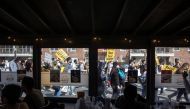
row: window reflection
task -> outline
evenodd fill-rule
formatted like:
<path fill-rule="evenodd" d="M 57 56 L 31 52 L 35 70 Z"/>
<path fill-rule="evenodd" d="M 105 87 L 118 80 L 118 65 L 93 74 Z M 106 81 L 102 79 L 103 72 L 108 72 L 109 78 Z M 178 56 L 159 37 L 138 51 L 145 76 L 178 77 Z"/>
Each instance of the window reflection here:
<path fill-rule="evenodd" d="M 97 65 L 98 71 L 98 78 L 99 76 L 98 85 L 98 90 L 99 96 L 101 96 L 105 98 L 118 99 L 116 98 L 123 94 L 123 90 L 125 86 L 125 82 L 128 82 L 137 86 L 138 88 L 138 93 L 144 97 L 146 98 L 146 91 L 147 87 L 146 82 L 147 67 L 146 63 L 147 51 L 144 49 L 98 49 L 98 67 Z"/>
<path fill-rule="evenodd" d="M 45 96 L 60 96 L 75 97 L 77 96 L 77 92 L 81 91 L 85 92 L 85 95 L 88 95 L 88 81 L 89 67 L 89 63 L 88 65 L 89 59 L 88 52 L 89 52 L 88 48 L 44 48 L 40 51 L 42 52 L 41 59 L 41 79 L 42 91 Z"/>
<path fill-rule="evenodd" d="M 186 89 L 186 88 L 184 85 L 183 77 L 182 75 L 186 72 L 188 75 L 189 73 L 189 66 L 190 60 L 189 48 L 169 47 L 156 47 L 155 50 L 155 58 L 156 64 L 155 68 L 156 72 L 155 77 L 155 82 L 156 92 L 155 90 L 156 95 L 155 100 L 157 103 L 162 102 L 189 102 L 189 94 L 187 94 Z M 189 80 L 189 77 L 186 78 Z"/>
<path fill-rule="evenodd" d="M 2 88 L 5 84 L 15 83 L 13 84 L 20 84 L 21 81 L 24 76 L 33 76 L 33 47 L 31 46 L 19 45 L 0 45 L 0 92 Z"/>

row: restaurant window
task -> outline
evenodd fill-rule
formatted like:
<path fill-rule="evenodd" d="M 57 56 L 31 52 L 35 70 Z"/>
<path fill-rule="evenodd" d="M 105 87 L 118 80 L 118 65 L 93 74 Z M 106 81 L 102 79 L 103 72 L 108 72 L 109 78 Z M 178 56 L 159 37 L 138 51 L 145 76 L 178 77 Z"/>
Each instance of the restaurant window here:
<path fill-rule="evenodd" d="M 19 45 L 0 45 L 0 79 L 1 82 L 0 83 L 1 85 L 0 86 L 7 84 L 13 83 L 15 84 L 19 84 L 20 86 L 20 83 L 24 76 L 33 76 L 33 47 L 31 46 Z M 32 50 L 30 51 L 29 51 L 25 48 L 28 48 Z"/>
<path fill-rule="evenodd" d="M 89 57 L 88 55 L 89 49 L 87 48 L 86 47 L 84 52 L 84 48 L 73 48 L 75 49 L 69 48 L 58 48 L 54 51 L 49 51 L 52 49 L 46 48 L 42 48 L 41 51 L 42 52 L 41 57 L 41 84 L 42 88 L 41 90 L 44 96 L 52 97 L 77 97 L 77 92 L 82 91 L 88 96 L 88 86 L 89 66 Z M 73 54 L 72 50 L 76 50 Z"/>
<path fill-rule="evenodd" d="M 180 51 L 180 48 L 175 47 L 174 50 L 175 51 Z"/>
<path fill-rule="evenodd" d="M 147 70 L 147 61 L 146 63 L 147 55 L 147 50 L 145 49 L 123 49 L 126 51 L 121 52 L 120 53 L 121 49 L 107 49 L 103 48 L 105 49 L 98 49 L 98 67 L 97 65 L 98 71 L 98 95 L 103 97 L 106 98 L 116 99 L 117 98 L 121 95 L 123 95 L 123 90 L 125 87 L 126 83 L 130 83 L 136 86 L 137 86 L 139 94 L 146 98 L 146 88 L 147 90 L 146 82 L 147 76 L 146 78 Z M 142 51 L 140 52 L 132 52 L 134 51 Z M 115 80 L 119 80 L 120 81 L 115 81 Z"/>
<path fill-rule="evenodd" d="M 179 50 L 178 52 L 170 52 L 170 54 L 164 53 L 155 52 L 155 59 L 156 63 L 155 68 L 155 96 L 155 101 L 156 103 L 165 102 L 170 102 L 174 103 L 183 102 L 189 102 L 189 94 L 187 94 L 184 84 L 183 74 L 186 72 L 189 74 L 189 70 L 190 56 L 188 49 L 189 48 L 181 47 L 156 47 L 155 50 L 161 49 L 159 48 L 169 49 L 169 51 L 176 50 L 174 51 Z M 185 78 L 189 80 L 189 77 Z"/>
<path fill-rule="evenodd" d="M 72 52 L 76 52 L 76 48 L 69 48 L 69 51 Z"/>

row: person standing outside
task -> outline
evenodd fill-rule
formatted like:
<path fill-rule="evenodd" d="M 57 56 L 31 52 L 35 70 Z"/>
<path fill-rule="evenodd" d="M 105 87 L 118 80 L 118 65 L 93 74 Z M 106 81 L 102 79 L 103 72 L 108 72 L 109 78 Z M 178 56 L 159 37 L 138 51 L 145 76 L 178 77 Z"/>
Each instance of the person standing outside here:
<path fill-rule="evenodd" d="M 18 68 L 19 70 L 18 65 L 18 60 L 19 62 L 18 58 L 17 58 L 13 59 L 13 60 L 9 62 L 10 72 L 17 72 Z"/>
<path fill-rule="evenodd" d="M 147 76 L 147 70 L 145 66 L 143 65 L 140 66 L 140 71 L 141 75 L 139 77 L 139 81 L 142 87 L 142 96 L 145 97 L 146 97 L 147 87 L 147 79 L 146 74 Z"/>
<path fill-rule="evenodd" d="M 178 58 L 175 59 L 175 63 L 174 67 L 178 69 L 181 67 L 181 64 Z M 171 98 L 177 95 L 178 93 L 178 90 L 181 90 L 179 89 L 177 89 L 177 91 L 176 91 L 173 93 L 169 95 L 168 96 L 168 97 L 171 101 Z"/>
<path fill-rule="evenodd" d="M 119 63 L 115 62 L 113 63 L 113 67 L 112 67 L 110 75 L 111 79 L 111 84 L 113 91 L 112 99 L 113 97 L 113 99 L 117 97 L 118 97 L 119 93 L 120 84 L 118 71 L 117 68 L 118 64 Z"/>
<path fill-rule="evenodd" d="M 178 88 L 178 93 L 176 99 L 176 101 L 180 101 L 182 95 L 184 94 L 184 97 L 188 103 L 189 101 L 189 99 L 185 88 Z M 189 71 L 189 67 L 190 67 L 189 63 L 184 63 L 176 72 L 176 74 L 182 74 L 183 77 L 184 73 L 187 73 Z"/>

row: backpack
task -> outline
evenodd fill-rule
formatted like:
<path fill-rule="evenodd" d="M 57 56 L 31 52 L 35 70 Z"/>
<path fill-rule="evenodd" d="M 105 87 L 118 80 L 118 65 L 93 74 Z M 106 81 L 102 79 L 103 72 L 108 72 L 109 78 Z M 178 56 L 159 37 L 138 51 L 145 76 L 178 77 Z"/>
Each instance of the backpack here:
<path fill-rule="evenodd" d="M 120 79 L 125 80 L 126 76 L 124 71 L 122 69 L 118 69 L 118 72 Z"/>

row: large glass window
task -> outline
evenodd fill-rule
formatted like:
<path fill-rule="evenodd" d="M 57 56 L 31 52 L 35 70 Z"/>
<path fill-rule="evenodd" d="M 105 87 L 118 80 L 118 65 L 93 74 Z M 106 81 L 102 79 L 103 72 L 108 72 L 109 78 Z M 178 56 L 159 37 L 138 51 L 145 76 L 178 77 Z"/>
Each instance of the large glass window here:
<path fill-rule="evenodd" d="M 56 96 L 77 97 L 77 92 L 81 91 L 85 92 L 85 95 L 88 95 L 88 84 L 89 78 L 88 80 L 89 74 L 89 58 L 88 54 L 89 50 L 88 48 L 53 48 L 55 49 L 49 48 L 42 48 L 41 51 L 42 52 L 41 57 L 41 81 L 42 91 L 45 96 Z"/>
<path fill-rule="evenodd" d="M 98 84 L 98 90 L 99 96 L 101 96 L 105 98 L 110 98 L 115 99 L 119 96 L 123 94 L 123 90 L 125 86 L 125 83 L 130 83 L 138 87 L 138 93 L 144 97 L 146 97 L 146 93 L 147 85 L 146 83 L 147 79 L 146 75 L 147 73 L 147 65 L 146 61 L 147 57 L 147 51 L 144 49 L 98 49 L 98 75 L 99 79 Z"/>
<path fill-rule="evenodd" d="M 164 102 L 169 100 L 169 102 L 189 102 L 189 94 L 185 91 L 187 91 L 185 86 L 184 85 L 184 81 L 183 74 L 185 73 L 189 74 L 190 63 L 190 59 L 189 48 L 181 47 L 182 48 L 176 47 L 156 47 L 155 50 L 155 59 L 156 63 L 155 68 L 155 88 L 156 86 L 155 93 L 156 95 L 155 100 L 157 103 L 160 102 Z M 186 78 L 189 82 L 189 77 L 187 77 Z M 160 52 L 161 48 L 163 52 Z M 167 48 L 167 52 L 166 50 Z"/>
<path fill-rule="evenodd" d="M 0 45 L 0 82 L 1 86 L 4 86 L 2 85 L 11 83 L 20 84 L 20 82 L 25 75 L 29 76 L 33 76 L 33 57 L 33 47 L 31 46 L 19 45 Z"/>

